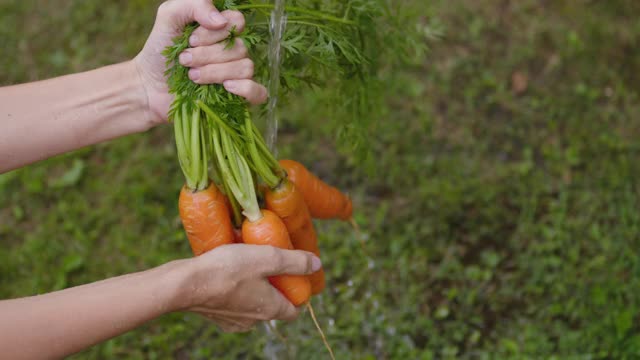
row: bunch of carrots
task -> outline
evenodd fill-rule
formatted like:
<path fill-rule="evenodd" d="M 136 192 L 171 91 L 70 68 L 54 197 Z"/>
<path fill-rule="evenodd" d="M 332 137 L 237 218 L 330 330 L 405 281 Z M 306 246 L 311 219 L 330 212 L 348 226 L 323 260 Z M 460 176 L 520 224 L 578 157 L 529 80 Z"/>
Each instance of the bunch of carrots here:
<path fill-rule="evenodd" d="M 324 219 L 352 219 L 352 200 L 337 189 L 324 183 L 301 164 L 292 160 L 282 160 L 277 162 L 271 157 L 272 165 L 278 175 L 262 164 L 261 169 L 251 170 L 253 166 L 240 154 L 238 147 L 228 134 L 221 132 L 217 127 L 211 127 L 211 144 L 216 172 L 222 180 L 216 182 L 203 175 L 200 181 L 188 178 L 179 196 L 179 213 L 194 255 L 198 256 L 219 246 L 235 243 L 243 243 L 255 245 L 268 245 L 284 249 L 295 249 L 307 251 L 321 256 L 312 217 Z M 333 353 L 315 317 L 310 301 L 312 295 L 320 294 L 326 286 L 324 270 L 320 270 L 310 275 L 284 275 L 269 277 L 269 282 L 275 287 L 295 306 L 307 305 L 314 322 L 332 358 Z M 255 152 L 257 142 L 267 158 L 269 154 L 260 135 L 253 127 L 249 148 Z M 264 171 L 268 174 L 269 180 L 258 184 L 252 175 Z M 200 116 L 197 109 L 190 120 L 197 124 Z M 184 150 L 179 147 L 183 169 L 186 158 Z M 201 105 L 210 116 L 215 116 L 205 105 Z M 208 147 L 202 142 L 197 146 L 204 150 Z M 191 137 L 197 141 L 201 138 L 201 133 Z M 201 163 L 204 156 L 196 156 L 196 160 Z M 176 125 L 184 120 L 176 117 Z M 183 135 L 178 128 L 175 136 Z M 247 128 L 251 125 L 247 117 Z"/>
<path fill-rule="evenodd" d="M 269 245 L 284 249 L 294 249 L 308 251 L 320 256 L 317 237 L 312 218 L 325 219 L 352 219 L 352 203 L 350 198 L 335 188 L 325 183 L 309 171 L 301 163 L 291 160 L 282 160 L 278 162 L 285 175 L 275 187 L 261 186 L 260 191 L 263 208 L 247 214 L 240 223 L 234 221 L 234 211 L 229 198 L 221 187 L 211 180 L 203 190 L 196 190 L 185 184 L 180 192 L 179 203 L 180 216 L 193 252 L 197 256 L 223 245 L 237 243 L 243 243 L 257 245 Z M 308 302 L 312 296 L 321 293 L 325 287 L 325 275 L 322 269 L 308 276 L 296 276 L 286 275 L 273 277 L 268 280 L 285 295 L 294 305 L 299 306 Z"/>

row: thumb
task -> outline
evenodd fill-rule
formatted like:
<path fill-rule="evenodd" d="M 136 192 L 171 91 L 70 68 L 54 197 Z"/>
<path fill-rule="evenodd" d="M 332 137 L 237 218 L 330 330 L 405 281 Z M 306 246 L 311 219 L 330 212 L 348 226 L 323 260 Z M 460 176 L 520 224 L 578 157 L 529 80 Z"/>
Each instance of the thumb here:
<path fill-rule="evenodd" d="M 228 20 L 216 9 L 211 0 L 169 0 L 160 5 L 158 12 L 157 18 L 163 25 L 173 29 L 181 29 L 186 25 L 194 21 L 198 22 L 202 26 L 208 29 L 213 30 L 221 29 L 227 24 Z"/>
<path fill-rule="evenodd" d="M 322 265 L 321 260 L 315 255 L 309 252 L 297 250 L 286 250 L 275 248 L 271 248 L 275 251 L 264 252 L 267 257 L 263 262 L 265 265 L 261 274 L 265 276 L 270 276 L 286 274 L 291 275 L 305 275 L 313 273 L 321 269 Z"/>

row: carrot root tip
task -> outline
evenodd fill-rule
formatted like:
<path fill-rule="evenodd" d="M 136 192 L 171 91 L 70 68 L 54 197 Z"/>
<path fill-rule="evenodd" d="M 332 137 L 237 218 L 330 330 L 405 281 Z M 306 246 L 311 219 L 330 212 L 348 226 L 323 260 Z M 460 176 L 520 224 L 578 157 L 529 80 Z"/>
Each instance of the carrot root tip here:
<path fill-rule="evenodd" d="M 318 322 L 316 317 L 312 306 L 310 300 L 307 304 L 307 307 L 309 311 L 313 321 L 317 329 L 320 334 L 324 344 L 328 351 L 332 360 L 335 360 L 335 357 L 333 351 L 324 334 Z"/>
<path fill-rule="evenodd" d="M 358 240 L 360 244 L 362 250 L 365 255 L 365 256 L 370 257 L 366 249 L 366 245 L 365 240 L 360 227 L 353 217 L 350 217 L 348 221 L 351 225 L 354 230 L 356 237 Z"/>

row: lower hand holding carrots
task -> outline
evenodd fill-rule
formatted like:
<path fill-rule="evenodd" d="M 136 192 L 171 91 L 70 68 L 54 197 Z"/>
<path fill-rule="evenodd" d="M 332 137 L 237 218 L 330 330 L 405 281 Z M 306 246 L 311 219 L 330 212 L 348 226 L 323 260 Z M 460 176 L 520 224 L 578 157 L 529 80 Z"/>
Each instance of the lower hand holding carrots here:
<path fill-rule="evenodd" d="M 257 322 L 276 319 L 285 320 L 294 320 L 300 311 L 278 291 L 266 278 L 277 275 L 308 275 L 321 268 L 320 259 L 308 252 L 292 250 L 284 250 L 269 246 L 261 246 L 237 244 L 219 247 L 200 256 L 186 261 L 187 282 L 180 293 L 179 308 L 198 313 L 215 322 L 226 332 L 248 332 Z"/>

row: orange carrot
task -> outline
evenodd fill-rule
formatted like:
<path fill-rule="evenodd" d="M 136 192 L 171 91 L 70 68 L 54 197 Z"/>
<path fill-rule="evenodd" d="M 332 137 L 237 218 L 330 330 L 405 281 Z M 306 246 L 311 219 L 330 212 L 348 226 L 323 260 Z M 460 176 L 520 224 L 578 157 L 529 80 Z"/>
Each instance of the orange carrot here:
<path fill-rule="evenodd" d="M 233 243 L 232 225 L 229 215 L 229 211 L 226 205 L 224 196 L 216 187 L 212 182 L 205 190 L 194 192 L 185 186 L 181 189 L 179 200 L 179 213 L 194 255 L 198 256 L 219 246 Z"/>
<path fill-rule="evenodd" d="M 284 168 L 287 173 L 289 180 L 295 184 L 302 194 L 312 217 L 320 219 L 329 219 L 338 218 L 345 221 L 351 219 L 353 210 L 351 199 L 336 188 L 325 183 L 309 171 L 301 164 L 292 160 L 282 160 L 278 163 Z"/>
<path fill-rule="evenodd" d="M 293 183 L 285 179 L 279 186 L 274 189 L 267 190 L 265 194 L 265 200 L 266 208 L 272 211 L 282 219 L 289 233 L 293 247 L 297 249 L 311 252 L 320 257 L 320 253 L 317 242 L 317 237 L 310 214 L 304 200 L 303 196 Z M 319 294 L 325 287 L 325 279 L 324 270 L 321 269 L 309 276 L 313 295 Z"/>
<path fill-rule="evenodd" d="M 246 244 L 261 245 L 268 245 L 284 249 L 293 249 L 286 226 L 278 216 L 269 210 L 261 210 L 262 218 L 253 222 L 248 219 L 245 220 L 242 227 L 242 236 L 243 240 Z M 300 306 L 308 301 L 311 295 L 311 286 L 308 278 L 303 275 L 281 275 L 269 277 L 270 283 L 280 291 L 290 302 L 296 306 Z"/>
<path fill-rule="evenodd" d="M 320 257 L 320 251 L 317 242 L 317 236 L 312 221 L 295 232 L 290 234 L 292 240 L 296 239 L 297 246 L 293 245 L 295 249 L 311 252 Z M 320 269 L 320 270 L 308 276 L 311 283 L 312 293 L 314 295 L 320 294 L 326 286 L 324 269 Z"/>

